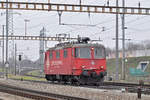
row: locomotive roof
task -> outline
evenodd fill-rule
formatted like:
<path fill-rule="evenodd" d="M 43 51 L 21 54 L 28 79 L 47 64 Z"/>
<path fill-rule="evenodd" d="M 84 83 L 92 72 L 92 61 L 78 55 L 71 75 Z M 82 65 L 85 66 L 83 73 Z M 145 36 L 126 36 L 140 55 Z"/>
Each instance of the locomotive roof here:
<path fill-rule="evenodd" d="M 54 47 L 48 49 L 51 50 L 55 50 L 67 48 L 78 47 L 100 47 L 104 48 L 105 47 L 101 44 L 95 43 L 74 43 L 76 44 L 72 43 L 65 43 L 67 44 L 63 43 L 61 45 L 61 43 L 57 45 Z"/>

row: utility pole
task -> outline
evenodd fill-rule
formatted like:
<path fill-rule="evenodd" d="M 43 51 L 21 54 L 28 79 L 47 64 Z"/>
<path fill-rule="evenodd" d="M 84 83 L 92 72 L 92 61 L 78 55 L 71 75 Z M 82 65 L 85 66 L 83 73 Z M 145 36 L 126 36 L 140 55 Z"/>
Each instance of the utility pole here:
<path fill-rule="evenodd" d="M 27 22 L 29 22 L 31 21 L 27 19 L 23 20 L 25 21 L 25 37 L 27 34 Z"/>
<path fill-rule="evenodd" d="M 14 40 L 10 40 L 12 41 L 9 41 L 8 46 L 8 52 L 9 58 L 8 56 L 9 64 L 10 68 L 9 69 L 10 74 L 11 73 L 14 71 L 12 70 L 14 67 Z M 8 36 L 13 36 L 14 35 L 13 28 L 13 10 L 12 9 L 8 9 Z M 15 0 L 8 0 L 9 2 L 13 2 Z"/>
<path fill-rule="evenodd" d="M 59 21 L 59 25 L 63 24 L 61 23 L 61 19 L 62 11 L 58 11 Z"/>
<path fill-rule="evenodd" d="M 13 30 L 13 14 L 19 14 L 19 15 L 22 15 L 20 13 L 17 13 L 17 12 L 13 12 L 12 8 L 11 10 L 8 10 L 8 36 L 13 36 L 14 35 L 14 30 Z M 9 63 L 11 67 L 10 70 L 12 72 L 13 70 L 12 70 L 14 68 L 14 40 L 11 41 L 9 41 L 9 43 L 8 43 L 8 49 L 10 50 L 8 51 L 8 56 L 10 56 L 8 58 L 10 57 L 11 59 L 10 59 L 11 60 L 11 64 L 9 60 Z M 1 13 L 1 15 L 3 15 L 6 14 L 6 12 L 5 13 Z M 9 1 L 13 1 L 13 0 L 9 0 Z M 10 51 L 10 52 L 9 51 Z M 4 66 L 5 66 L 5 65 Z"/>
<path fill-rule="evenodd" d="M 80 1 L 82 0 L 79 0 L 79 2 L 80 6 L 82 2 Z"/>
<path fill-rule="evenodd" d="M 4 72 L 4 65 L 5 67 L 4 60 L 4 34 L 5 30 L 4 32 L 5 28 L 5 25 L 2 25 L 3 31 L 2 29 L 3 37 L 3 41 L 2 54 L 2 63 L 3 69 L 2 67 L 2 72 Z"/>
<path fill-rule="evenodd" d="M 118 70 L 119 72 L 119 60 L 118 47 L 119 43 L 118 42 L 118 32 L 119 34 L 118 23 L 119 23 L 118 20 L 118 10 L 117 8 L 116 19 L 116 80 L 119 80 L 119 75 Z M 116 0 L 116 7 L 118 7 L 119 6 L 118 1 L 119 0 Z"/>
<path fill-rule="evenodd" d="M 122 80 L 125 80 L 125 14 L 122 14 Z M 125 0 L 122 0 L 122 4 L 123 8 L 126 6 L 125 5 Z M 123 9 L 123 11 L 124 12 L 126 11 Z"/>
<path fill-rule="evenodd" d="M 48 0 L 48 3 L 50 3 L 50 0 Z"/>
<path fill-rule="evenodd" d="M 21 65 L 22 55 L 19 55 L 19 76 L 21 72 Z"/>
<path fill-rule="evenodd" d="M 16 74 L 16 63 L 17 51 L 17 45 L 15 43 L 15 70 L 14 68 L 15 72 L 15 76 Z"/>
<path fill-rule="evenodd" d="M 41 51 L 39 51 L 40 59 L 39 57 L 40 61 L 40 65 L 42 72 L 44 69 L 43 70 L 44 60 L 44 49 L 45 47 L 44 46 L 45 42 L 43 38 L 42 41 L 41 39 L 40 42 L 40 46 L 39 50 Z M 46 37 L 45 36 L 46 29 L 43 27 L 43 28 L 40 32 L 40 37 L 42 38 Z"/>
<path fill-rule="evenodd" d="M 5 64 L 6 72 L 6 80 L 8 77 L 7 73 L 8 75 L 7 71 L 9 66 L 8 57 L 8 29 L 9 25 L 8 20 L 8 0 L 6 0 L 6 60 Z"/>

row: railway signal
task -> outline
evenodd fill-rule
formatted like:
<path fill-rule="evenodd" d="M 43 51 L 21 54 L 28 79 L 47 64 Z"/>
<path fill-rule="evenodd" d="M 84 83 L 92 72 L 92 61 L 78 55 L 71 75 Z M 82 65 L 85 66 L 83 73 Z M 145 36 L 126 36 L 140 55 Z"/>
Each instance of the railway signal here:
<path fill-rule="evenodd" d="M 23 60 L 22 59 L 22 55 L 19 55 L 19 61 Z"/>

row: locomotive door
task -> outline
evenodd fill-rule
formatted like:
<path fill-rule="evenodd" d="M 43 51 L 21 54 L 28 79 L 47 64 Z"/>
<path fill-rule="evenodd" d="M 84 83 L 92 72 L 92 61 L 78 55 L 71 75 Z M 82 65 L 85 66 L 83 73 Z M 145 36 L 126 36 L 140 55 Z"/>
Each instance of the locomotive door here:
<path fill-rule="evenodd" d="M 70 67 L 71 62 L 71 58 L 70 54 L 71 56 L 70 52 L 70 48 L 67 48 L 63 49 L 63 58 L 64 66 L 63 64 L 64 69 L 63 67 L 65 74 L 69 75 L 71 70 L 70 68 L 71 66 Z"/>
<path fill-rule="evenodd" d="M 71 57 L 70 58 L 71 62 L 70 67 L 70 72 L 71 70 L 70 74 L 73 75 L 75 71 L 74 67 L 75 68 L 74 64 L 75 66 L 75 62 L 73 61 L 75 61 L 74 56 L 74 48 L 71 48 L 70 52 L 71 50 L 71 55 L 70 53 Z"/>
<path fill-rule="evenodd" d="M 50 52 L 46 52 L 45 55 L 44 68 L 46 74 L 50 73 L 48 71 L 50 63 L 49 62 L 49 55 L 48 57 L 49 53 Z"/>

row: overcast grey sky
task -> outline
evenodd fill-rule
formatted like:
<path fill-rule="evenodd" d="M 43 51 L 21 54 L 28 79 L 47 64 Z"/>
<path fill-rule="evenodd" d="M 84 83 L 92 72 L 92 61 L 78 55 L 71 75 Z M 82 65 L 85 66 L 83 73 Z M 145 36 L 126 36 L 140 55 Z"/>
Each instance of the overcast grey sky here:
<path fill-rule="evenodd" d="M 39 32 L 44 26 L 47 30 L 47 36 L 54 36 L 57 34 L 61 33 L 65 33 L 69 34 L 73 37 L 75 37 L 78 35 L 84 36 L 88 36 L 93 39 L 98 39 L 99 37 L 104 41 L 100 42 L 107 47 L 115 48 L 115 41 L 111 39 L 115 37 L 115 15 L 109 14 L 90 14 L 90 16 L 86 13 L 75 13 L 71 12 L 67 13 L 68 12 L 63 12 L 62 17 L 62 23 L 71 24 L 82 24 L 93 25 L 97 25 L 96 27 L 80 26 L 67 26 L 59 25 L 58 22 L 58 14 L 57 12 L 35 11 L 30 11 L 14 10 L 14 12 L 21 13 L 21 15 L 14 14 L 14 34 L 17 35 L 24 35 L 24 19 L 29 19 L 27 31 L 28 35 L 39 35 Z M 150 16 L 138 15 L 126 15 L 126 27 L 129 27 L 126 31 L 126 38 L 128 38 L 132 39 L 131 42 L 136 42 L 134 43 L 140 42 L 144 40 L 149 40 L 150 34 Z M 19 52 L 23 52 L 28 58 L 34 60 L 38 59 L 39 47 L 39 42 L 37 41 L 16 41 L 18 48 Z M 150 8 L 150 1 L 148 0 L 125 0 L 126 2 L 126 6 L 132 6 L 137 7 L 139 2 L 141 2 L 141 7 L 145 7 Z M 107 0 L 82 0 L 82 3 L 85 4 L 102 5 L 106 4 Z M 80 0 L 51 0 L 52 3 L 67 3 L 78 4 Z M 13 1 L 17 1 L 42 2 L 47 2 L 47 0 L 11 0 Z M 0 25 L 6 24 L 5 23 L 5 15 L 1 16 L 0 17 Z M 115 6 L 115 1 L 117 0 L 109 0 L 111 6 Z M 120 38 L 122 36 L 121 29 L 121 23 L 120 22 L 120 29 L 119 34 Z M 50 47 L 54 45 L 54 42 L 49 42 L 48 46 Z M 122 3 L 121 0 L 119 0 L 119 4 L 121 7 Z M 102 31 L 102 27 L 105 27 L 105 31 Z M 5 12 L 5 10 L 0 10 L 1 13 Z M 0 27 L 0 34 L 2 30 L 2 27 Z M 119 15 L 119 21 L 121 22 L 121 20 Z M 120 49 L 121 47 L 121 40 L 120 43 Z M 6 1 L 4 0 L 0 0 L 1 1 Z"/>

